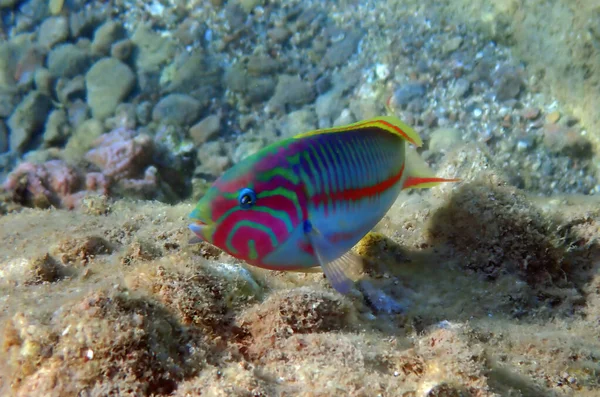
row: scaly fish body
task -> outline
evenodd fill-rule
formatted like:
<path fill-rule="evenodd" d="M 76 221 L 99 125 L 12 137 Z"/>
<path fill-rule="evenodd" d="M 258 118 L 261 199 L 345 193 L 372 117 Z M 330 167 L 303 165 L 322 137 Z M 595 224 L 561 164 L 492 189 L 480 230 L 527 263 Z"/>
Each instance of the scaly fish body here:
<path fill-rule="evenodd" d="M 356 276 L 356 269 L 360 261 L 349 250 L 382 219 L 402 189 L 412 187 L 428 187 L 448 180 L 434 177 L 428 170 L 408 166 L 405 147 L 406 141 L 420 146 L 421 140 L 412 129 L 394 117 L 381 117 L 341 127 L 314 131 L 275 143 L 236 164 L 214 183 L 197 205 L 191 216 L 195 221 L 189 227 L 200 238 L 253 265 L 274 270 L 301 270 L 321 266 L 333 286 L 342 293 L 347 292 Z"/>

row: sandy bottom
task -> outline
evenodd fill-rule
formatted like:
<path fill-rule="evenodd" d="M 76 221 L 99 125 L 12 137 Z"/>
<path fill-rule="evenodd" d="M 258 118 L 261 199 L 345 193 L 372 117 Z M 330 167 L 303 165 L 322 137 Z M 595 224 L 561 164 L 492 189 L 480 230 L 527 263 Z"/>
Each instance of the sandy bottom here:
<path fill-rule="evenodd" d="M 110 204 L 101 198 L 91 199 L 76 211 L 26 209 L 0 218 L 0 298 L 1 310 L 0 381 L 3 395 L 30 396 L 162 395 L 197 396 L 596 396 L 600 394 L 599 257 L 600 199 L 591 197 L 529 198 L 489 172 L 473 178 L 464 164 L 448 170 L 465 176 L 465 183 L 402 195 L 378 228 L 354 248 L 367 262 L 365 277 L 375 289 L 405 306 L 403 313 L 380 313 L 360 295 L 342 296 L 334 292 L 323 275 L 274 272 L 246 266 L 208 245 L 188 245 L 187 217 L 192 204 L 170 206 L 158 203 L 122 201 Z"/>

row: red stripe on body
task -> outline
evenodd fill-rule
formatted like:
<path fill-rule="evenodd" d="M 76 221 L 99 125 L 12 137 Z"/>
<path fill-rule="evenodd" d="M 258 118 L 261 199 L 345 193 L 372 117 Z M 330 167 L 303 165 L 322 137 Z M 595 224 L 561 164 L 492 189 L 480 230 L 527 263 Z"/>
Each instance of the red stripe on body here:
<path fill-rule="evenodd" d="M 395 174 L 379 183 L 374 185 L 361 188 L 347 189 L 333 193 L 328 194 L 322 193 L 312 196 L 311 201 L 313 205 L 317 206 L 326 202 L 329 197 L 333 201 L 339 200 L 356 201 L 366 198 L 373 198 L 378 195 L 383 193 L 390 188 L 402 178 L 404 167 L 404 163 L 397 174 Z"/>

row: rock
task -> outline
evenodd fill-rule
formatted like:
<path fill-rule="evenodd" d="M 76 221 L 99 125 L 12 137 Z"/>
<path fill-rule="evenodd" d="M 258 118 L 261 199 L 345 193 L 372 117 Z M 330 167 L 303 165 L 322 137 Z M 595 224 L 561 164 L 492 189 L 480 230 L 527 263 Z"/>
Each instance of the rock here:
<path fill-rule="evenodd" d="M 125 32 L 123 25 L 113 20 L 109 20 L 99 27 L 95 32 L 91 48 L 94 53 L 102 55 L 108 55 L 111 50 L 111 46 L 120 39 L 124 38 Z"/>
<path fill-rule="evenodd" d="M 561 116 L 560 112 L 558 111 L 554 111 L 546 115 L 546 122 L 550 124 L 555 124 L 560 120 Z"/>
<path fill-rule="evenodd" d="M 457 36 L 446 41 L 443 45 L 442 50 L 444 53 L 448 53 L 453 52 L 459 48 L 463 41 L 462 37 L 458 36 Z"/>
<path fill-rule="evenodd" d="M 265 0 L 238 0 L 238 2 L 242 9 L 248 14 L 256 7 L 265 3 Z"/>
<path fill-rule="evenodd" d="M 242 93 L 246 92 L 248 85 L 248 75 L 242 64 L 237 63 L 233 65 L 226 70 L 224 77 L 224 85 L 229 89 L 234 92 Z"/>
<path fill-rule="evenodd" d="M 68 123 L 67 115 L 64 109 L 55 109 L 50 114 L 46 122 L 43 137 L 44 145 L 49 146 L 62 143 L 67 139 L 71 132 Z"/>
<path fill-rule="evenodd" d="M 573 157 L 586 158 L 592 155 L 592 146 L 590 141 L 576 129 L 558 124 L 547 124 L 542 129 L 543 141 L 544 146 L 550 151 L 556 153 L 562 153 Z"/>
<path fill-rule="evenodd" d="M 281 66 L 281 63 L 267 55 L 263 54 L 259 54 L 257 55 L 252 55 L 249 59 L 247 65 L 247 70 L 250 75 L 258 76 L 263 75 L 275 74 Z"/>
<path fill-rule="evenodd" d="M 352 123 L 356 121 L 352 113 L 349 109 L 345 108 L 347 109 L 343 109 L 339 116 L 334 120 L 333 125 L 335 127 L 347 125 Z"/>
<path fill-rule="evenodd" d="M 221 83 L 221 70 L 219 66 L 199 52 L 189 54 L 185 53 L 178 57 L 173 63 L 163 70 L 160 83 L 164 87 L 164 91 L 170 93 L 183 93 L 192 95 L 192 93 L 198 90 L 205 91 L 209 91 L 213 87 L 218 87 Z"/>
<path fill-rule="evenodd" d="M 280 44 L 284 42 L 290 37 L 291 33 L 289 30 L 283 27 L 274 27 L 276 28 L 269 29 L 267 32 L 268 37 L 273 41 L 276 43 Z"/>
<path fill-rule="evenodd" d="M 363 34 L 361 31 L 351 31 L 346 33 L 344 39 L 335 43 L 328 48 L 323 59 L 326 67 L 334 67 L 339 66 L 347 62 L 350 57 L 355 53 L 359 42 Z"/>
<path fill-rule="evenodd" d="M 312 130 L 313 130 L 317 127 L 315 113 L 306 109 L 302 109 L 290 113 L 285 117 L 283 119 L 280 128 L 281 129 L 283 138 L 288 138 L 298 134 Z"/>
<path fill-rule="evenodd" d="M 0 9 L 3 8 L 12 8 L 21 0 L 0 0 Z"/>
<path fill-rule="evenodd" d="M 41 25 L 38 32 L 38 44 L 43 47 L 49 49 L 57 44 L 65 41 L 69 36 L 69 27 L 67 18 L 63 16 L 58 16 L 47 18 Z"/>
<path fill-rule="evenodd" d="M 494 84 L 496 91 L 496 98 L 500 101 L 504 101 L 517 98 L 519 95 L 524 84 L 523 80 L 518 72 L 515 68 L 505 66 L 500 68 L 497 72 L 497 76 L 494 80 Z"/>
<path fill-rule="evenodd" d="M 5 124 L 3 120 L 0 119 L 0 154 L 7 152 L 9 148 L 9 144 L 8 131 Z"/>
<path fill-rule="evenodd" d="M 280 107 L 284 107 L 287 105 L 303 105 L 313 101 L 315 97 L 315 93 L 312 86 L 309 83 L 302 80 L 297 76 L 285 75 L 281 75 L 278 80 L 274 96 L 270 99 L 274 106 Z"/>
<path fill-rule="evenodd" d="M 14 111 L 8 121 L 8 125 L 10 129 L 10 150 L 17 152 L 22 152 L 33 137 L 40 131 L 44 124 L 51 106 L 51 101 L 49 97 L 37 91 L 32 91 L 21 102 Z"/>
<path fill-rule="evenodd" d="M 333 89 L 317 97 L 315 105 L 315 109 L 319 120 L 325 120 L 328 124 L 337 117 L 340 113 L 343 107 L 342 98 L 342 91 Z"/>
<path fill-rule="evenodd" d="M 85 85 L 85 80 L 83 76 L 78 76 L 70 80 L 62 79 L 58 79 L 56 86 L 57 97 L 61 103 L 66 104 L 73 101 L 77 99 L 85 99 L 86 88 Z"/>
<path fill-rule="evenodd" d="M 151 120 L 152 114 L 152 104 L 148 101 L 144 101 L 139 104 L 136 108 L 136 116 L 137 120 L 140 124 L 144 125 L 148 124 Z"/>
<path fill-rule="evenodd" d="M 146 24 L 140 24 L 135 31 L 131 39 L 136 46 L 134 55 L 137 68 L 143 71 L 159 71 L 161 67 L 170 60 L 174 58 L 176 46 L 171 38 L 162 36 L 154 31 Z"/>
<path fill-rule="evenodd" d="M 48 8 L 49 12 L 53 15 L 57 15 L 61 12 L 64 5 L 64 0 L 49 0 L 48 3 Z"/>
<path fill-rule="evenodd" d="M 72 37 L 90 37 L 93 33 L 94 29 L 103 22 L 110 18 L 108 16 L 111 11 L 111 7 L 100 2 L 87 3 L 89 4 L 85 7 L 81 7 L 78 11 L 69 13 L 69 22 L 71 34 Z"/>
<path fill-rule="evenodd" d="M 0 117 L 6 118 L 12 113 L 14 109 L 17 104 L 17 97 L 15 94 L 7 92 L 0 92 Z"/>
<path fill-rule="evenodd" d="M 133 48 L 133 42 L 128 39 L 124 39 L 116 42 L 112 45 L 111 50 L 111 56 L 118 59 L 122 61 L 126 61 L 130 56 L 132 52 Z"/>
<path fill-rule="evenodd" d="M 177 29 L 173 35 L 179 40 L 179 42 L 186 46 L 192 46 L 198 43 L 202 42 L 202 39 L 206 33 L 206 26 L 195 18 L 191 17 L 187 17 L 182 23 L 178 25 Z"/>
<path fill-rule="evenodd" d="M 89 107 L 86 102 L 81 99 L 77 99 L 73 102 L 68 104 L 67 110 L 69 123 L 73 128 L 77 129 L 82 123 L 88 119 L 91 112 Z"/>
<path fill-rule="evenodd" d="M 539 108 L 534 107 L 531 107 L 524 109 L 522 113 L 522 117 L 528 120 L 535 120 L 540 116 L 541 112 Z"/>
<path fill-rule="evenodd" d="M 170 94 L 161 99 L 154 107 L 152 115 L 154 121 L 168 124 L 189 125 L 195 122 L 198 118 L 202 109 L 199 101 L 188 95 L 182 94 Z"/>
<path fill-rule="evenodd" d="M 251 102 L 262 102 L 271 98 L 275 90 L 276 86 L 276 82 L 274 78 L 270 76 L 264 76 L 260 77 L 248 78 L 248 86 L 246 94 L 246 99 Z"/>
<path fill-rule="evenodd" d="M 17 55 L 15 50 L 9 43 L 5 42 L 0 44 L 0 90 L 5 89 L 9 91 L 13 90 L 16 82 L 15 79 L 15 72 L 17 60 Z"/>
<path fill-rule="evenodd" d="M 264 147 L 264 142 L 261 140 L 245 140 L 239 144 L 236 148 L 232 156 L 232 160 L 234 164 L 238 162 L 251 155 L 256 153 Z"/>
<path fill-rule="evenodd" d="M 76 129 L 72 137 L 68 141 L 64 151 L 65 160 L 72 162 L 76 162 L 81 161 L 85 153 L 91 149 L 96 139 L 100 137 L 104 132 L 104 127 L 100 121 L 93 119 L 88 119 L 80 124 Z"/>
<path fill-rule="evenodd" d="M 189 132 L 190 136 L 193 140 L 196 145 L 200 145 L 207 141 L 219 132 L 220 128 L 220 115 L 210 115 L 199 122 L 190 128 Z"/>
<path fill-rule="evenodd" d="M 429 150 L 433 152 L 445 152 L 456 146 L 462 142 L 462 135 L 460 131 L 454 128 L 438 128 L 431 133 L 430 138 L 429 146 Z"/>
<path fill-rule="evenodd" d="M 104 119 L 112 114 L 118 105 L 129 94 L 135 83 L 135 75 L 127 65 L 120 61 L 114 58 L 103 58 L 94 64 L 85 77 L 87 92 L 87 103 L 91 107 L 94 118 L 100 119 Z"/>
<path fill-rule="evenodd" d="M 231 159 L 224 154 L 223 145 L 220 141 L 208 141 L 199 147 L 197 153 L 197 158 L 200 164 L 194 172 L 197 175 L 206 174 L 216 176 L 221 175 L 225 169 L 227 169 L 231 164 Z"/>
<path fill-rule="evenodd" d="M 90 58 L 86 51 L 72 44 L 68 43 L 58 45 L 52 49 L 48 55 L 47 63 L 49 71 L 53 76 L 71 78 L 77 75 L 82 74 L 86 71 L 90 64 Z"/>
<path fill-rule="evenodd" d="M 49 254 L 45 254 L 38 257 L 30 258 L 16 258 L 4 264 L 0 273 L 0 284 L 14 283 L 25 284 L 38 284 L 46 282 L 53 282 L 60 278 L 60 266 Z"/>
<path fill-rule="evenodd" d="M 405 106 L 409 104 L 413 99 L 424 96 L 426 93 L 426 85 L 421 82 L 411 82 L 404 84 L 397 88 L 390 99 L 390 106 Z"/>
<path fill-rule="evenodd" d="M 471 83 L 468 79 L 464 78 L 458 78 L 454 83 L 451 89 L 452 96 L 459 99 L 467 96 L 471 88 Z"/>
<path fill-rule="evenodd" d="M 51 95 L 53 91 L 53 84 L 54 80 L 51 74 L 48 69 L 44 68 L 39 68 L 35 71 L 34 80 L 35 86 L 37 90 L 47 95 Z"/>

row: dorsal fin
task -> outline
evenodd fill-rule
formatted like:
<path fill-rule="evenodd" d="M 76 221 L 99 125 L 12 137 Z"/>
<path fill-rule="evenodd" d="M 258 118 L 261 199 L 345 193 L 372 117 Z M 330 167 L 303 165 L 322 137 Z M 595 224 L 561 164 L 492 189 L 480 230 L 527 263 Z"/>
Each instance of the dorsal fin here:
<path fill-rule="evenodd" d="M 381 129 L 398 136 L 419 148 L 423 142 L 415 130 L 396 117 L 392 116 L 381 116 L 379 117 L 373 118 L 357 122 L 343 126 L 321 129 L 307 132 L 294 136 L 294 139 L 298 139 L 314 135 L 334 133 L 373 128 Z"/>

